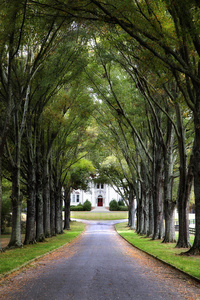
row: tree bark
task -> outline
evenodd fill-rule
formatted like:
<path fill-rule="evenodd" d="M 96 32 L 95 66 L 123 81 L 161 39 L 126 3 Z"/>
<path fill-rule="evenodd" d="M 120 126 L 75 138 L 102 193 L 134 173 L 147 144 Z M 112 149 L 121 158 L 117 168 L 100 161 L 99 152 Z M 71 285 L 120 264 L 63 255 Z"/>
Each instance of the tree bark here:
<path fill-rule="evenodd" d="M 198 85 L 197 90 L 197 97 L 196 110 L 194 114 L 195 133 L 194 146 L 194 176 L 194 184 L 195 204 L 195 237 L 194 242 L 191 248 L 187 253 L 187 254 L 194 255 L 199 255 L 200 253 L 200 88 Z"/>
<path fill-rule="evenodd" d="M 163 236 L 162 230 L 163 214 L 162 204 L 163 188 L 163 164 L 162 153 L 161 149 L 158 149 L 158 145 L 155 147 L 157 148 L 154 157 L 154 161 L 155 165 L 154 172 L 153 192 L 153 199 L 154 219 L 154 231 L 152 239 L 161 239 Z"/>
<path fill-rule="evenodd" d="M 176 242 L 175 230 L 174 223 L 174 214 L 176 203 L 173 199 L 173 193 L 172 195 L 173 187 L 173 150 L 174 134 L 171 121 L 167 118 L 167 126 L 166 143 L 164 149 L 164 207 L 165 229 L 165 234 L 163 242 L 166 243 L 171 243 Z"/>
<path fill-rule="evenodd" d="M 39 242 L 43 242 L 45 238 L 44 234 L 44 230 L 43 211 L 43 180 L 41 162 L 42 158 L 41 157 L 41 148 L 39 144 L 36 150 L 37 164 L 37 166 L 36 171 L 37 169 L 36 176 L 36 241 Z"/>
<path fill-rule="evenodd" d="M 146 187 L 144 191 L 143 189 L 144 206 L 144 226 L 142 234 L 147 235 L 149 230 L 149 198 L 147 190 L 146 192 Z"/>
<path fill-rule="evenodd" d="M 12 173 L 11 177 L 12 183 L 12 192 L 11 196 L 12 210 L 12 228 L 11 237 L 9 242 L 8 247 L 22 247 L 21 232 L 21 204 L 20 183 L 20 173 L 21 151 L 21 140 L 20 133 L 18 116 L 18 112 L 16 111 L 15 110 L 14 120 L 14 124 L 15 130 L 14 134 L 15 140 L 15 151 L 13 163 L 12 168 Z"/>
<path fill-rule="evenodd" d="M 35 228 L 36 224 L 36 168 L 34 161 L 34 158 L 31 158 L 29 162 L 29 172 L 28 177 L 29 175 L 28 182 L 28 188 L 27 211 L 26 230 L 25 239 L 24 244 L 32 244 L 36 242 L 36 232 Z"/>
<path fill-rule="evenodd" d="M 154 228 L 154 217 L 153 208 L 153 204 L 152 189 L 150 189 L 149 196 L 149 229 L 147 233 L 147 237 L 151 237 L 153 236 Z"/>
<path fill-rule="evenodd" d="M 44 208 L 43 206 L 44 216 L 44 231 L 45 237 L 49 237 L 51 236 L 50 219 L 50 192 L 49 171 L 49 160 L 47 157 L 44 163 L 44 168 L 43 192 L 43 202 Z"/>
<path fill-rule="evenodd" d="M 135 224 L 135 208 L 134 193 L 133 189 L 130 189 L 129 198 L 129 208 L 128 206 L 129 211 L 128 226 L 133 230 L 135 230 L 136 229 Z"/>
<path fill-rule="evenodd" d="M 62 210 L 62 202 L 61 187 L 60 189 L 58 185 L 56 187 L 55 204 L 55 216 L 56 230 L 56 234 L 60 234 L 63 233 Z"/>
<path fill-rule="evenodd" d="M 2 213 L 2 157 L 0 152 L 0 252 L 2 248 L 1 243 L 1 223 L 2 217 L 1 219 Z"/>
<path fill-rule="evenodd" d="M 70 188 L 66 188 L 65 191 L 64 199 L 65 205 L 65 214 L 64 225 L 64 229 L 69 230 L 70 228 Z"/>
<path fill-rule="evenodd" d="M 20 196 L 19 177 L 19 173 L 20 171 L 17 166 L 13 171 L 12 178 L 12 193 L 11 197 L 12 209 L 12 228 L 11 237 L 8 246 L 9 248 L 14 247 L 22 247 L 21 230 L 21 201 Z"/>
<path fill-rule="evenodd" d="M 141 185 L 142 185 L 139 181 L 139 193 L 137 203 L 137 232 L 138 234 L 142 234 L 144 226 L 144 220 L 143 203 L 143 198 L 142 189 Z"/>
<path fill-rule="evenodd" d="M 51 231 L 51 235 L 54 236 L 56 235 L 56 231 L 55 214 L 55 188 L 53 178 L 52 171 L 52 167 L 51 163 L 50 163 L 50 170 L 51 168 L 50 175 L 50 219 Z M 51 159 L 49 160 L 51 161 L 49 162 L 52 162 Z"/>
<path fill-rule="evenodd" d="M 178 146 L 180 162 L 179 173 L 180 173 L 179 180 L 179 186 L 178 190 L 177 203 L 179 223 L 179 236 L 178 241 L 176 247 L 179 248 L 186 248 L 191 246 L 190 242 L 189 233 L 189 229 L 188 208 L 189 202 L 192 185 L 193 177 L 192 169 L 193 161 L 193 156 L 190 157 L 190 161 L 187 172 L 187 158 L 185 140 L 185 134 L 182 122 L 182 118 L 180 108 L 180 107 L 177 103 L 175 107 L 176 108 L 177 126 L 179 135 L 178 138 Z"/>

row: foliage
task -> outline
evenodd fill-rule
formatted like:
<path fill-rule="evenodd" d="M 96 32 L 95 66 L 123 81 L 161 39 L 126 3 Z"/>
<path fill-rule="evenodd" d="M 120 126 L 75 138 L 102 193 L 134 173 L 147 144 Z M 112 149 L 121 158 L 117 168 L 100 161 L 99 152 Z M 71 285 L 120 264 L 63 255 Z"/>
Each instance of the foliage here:
<path fill-rule="evenodd" d="M 70 206 L 70 211 L 91 211 L 91 202 L 88 200 L 86 200 L 83 204 L 79 203 L 77 206 L 73 205 Z"/>
<path fill-rule="evenodd" d="M 110 201 L 109 206 L 109 210 L 112 211 L 128 211 L 128 207 L 126 206 L 124 206 L 124 204 L 123 200 L 119 200 L 117 203 L 117 201 L 113 199 L 114 200 Z"/>
<path fill-rule="evenodd" d="M 128 207 L 126 206 L 120 206 L 122 205 L 118 206 L 118 210 L 121 211 L 128 211 Z"/>
<path fill-rule="evenodd" d="M 86 200 L 83 204 L 83 211 L 91 211 L 91 202 L 88 200 Z"/>
<path fill-rule="evenodd" d="M 172 195 L 171 199 L 165 198 L 164 203 L 174 204 L 179 194 L 181 203 L 185 201 L 181 193 L 181 186 L 185 189 L 186 183 L 178 186 L 178 180 L 190 177 L 192 182 L 193 174 L 189 174 L 189 159 L 195 154 L 195 196 L 197 225 L 200 219 L 199 172 L 198 155 L 200 149 L 191 149 L 196 136 L 195 147 L 199 146 L 199 61 L 199 7 L 195 1 L 131 1 L 116 1 L 114 6 L 110 1 L 69 1 L 68 5 L 57 1 L 52 6 L 46 1 L 14 1 L 9 7 L 6 0 L 1 4 L 0 39 L 1 56 L 0 61 L 1 73 L 0 86 L 1 90 L 0 101 L 1 122 L 0 152 L 4 157 L 4 167 L 12 179 L 18 178 L 17 187 L 22 180 L 27 188 L 13 189 L 16 193 L 11 199 L 17 199 L 19 210 L 21 209 L 22 190 L 30 198 L 38 192 L 34 177 L 39 181 L 44 183 L 46 191 L 42 195 L 59 194 L 62 186 L 86 190 L 92 177 L 95 182 L 109 183 L 117 187 L 118 191 L 127 204 L 132 191 L 138 200 L 138 209 L 146 204 L 141 201 L 148 201 L 146 194 L 159 195 Z M 178 119 L 175 113 L 178 105 L 182 113 L 183 124 L 177 126 Z M 3 212 L 9 209 L 9 202 L 4 189 Z M 166 157 L 171 148 L 172 153 L 169 173 Z M 152 178 L 165 184 L 164 191 L 153 182 Z M 199 248 L 200 234 L 196 231 L 195 247 Z M 169 178 L 156 178 L 158 169 Z M 20 169 L 17 178 L 14 173 L 16 167 Z M 33 200 L 33 207 L 38 206 L 38 201 Z M 118 203 L 115 207 L 119 206 L 121 210 L 126 209 Z M 164 208 L 165 218 L 170 215 Z M 31 187 L 35 187 L 34 193 L 30 194 Z M 59 18 L 61 11 L 66 18 Z M 96 28 L 95 19 L 101 25 Z M 156 221 L 156 211 L 152 216 Z M 170 185 L 171 192 L 166 193 Z M 142 214 L 148 206 L 147 202 Z M 154 230 L 162 226 L 154 226 Z M 174 134 L 174 140 L 169 145 Z"/>
<path fill-rule="evenodd" d="M 117 201 L 113 199 L 113 200 L 110 201 L 109 206 L 109 210 L 112 211 L 118 211 L 119 209 L 118 202 Z"/>
<path fill-rule="evenodd" d="M 1 223 L 2 233 L 6 233 L 6 228 L 10 227 L 11 225 L 11 201 L 10 197 L 11 193 L 11 183 L 8 181 L 4 179 L 3 182 L 3 195 L 2 210 Z"/>
<path fill-rule="evenodd" d="M 79 203 L 76 207 L 75 205 L 70 206 L 70 210 L 73 211 L 83 211 L 83 205 Z"/>
<path fill-rule="evenodd" d="M 119 200 L 118 203 L 119 206 L 124 206 L 124 201 L 123 200 Z"/>
<path fill-rule="evenodd" d="M 88 160 L 84 158 L 80 158 L 75 164 L 73 164 L 70 170 L 70 175 L 71 187 L 74 189 L 78 189 L 87 190 L 90 180 L 91 180 L 90 177 L 95 171 L 95 169 L 91 161 Z"/>

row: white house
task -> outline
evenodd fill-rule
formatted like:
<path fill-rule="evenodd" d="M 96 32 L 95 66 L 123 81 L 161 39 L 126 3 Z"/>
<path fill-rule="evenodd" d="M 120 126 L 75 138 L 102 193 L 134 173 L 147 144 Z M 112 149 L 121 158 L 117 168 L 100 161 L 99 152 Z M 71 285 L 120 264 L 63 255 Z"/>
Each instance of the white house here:
<path fill-rule="evenodd" d="M 71 194 L 71 205 L 78 205 L 79 203 L 83 204 L 87 199 L 91 202 L 92 208 L 103 206 L 104 207 L 109 208 L 109 204 L 112 199 L 113 201 L 113 199 L 117 201 L 121 200 L 121 197 L 110 185 L 97 183 L 99 184 L 97 184 L 91 183 L 90 189 L 86 192 L 82 190 L 74 190 Z"/>

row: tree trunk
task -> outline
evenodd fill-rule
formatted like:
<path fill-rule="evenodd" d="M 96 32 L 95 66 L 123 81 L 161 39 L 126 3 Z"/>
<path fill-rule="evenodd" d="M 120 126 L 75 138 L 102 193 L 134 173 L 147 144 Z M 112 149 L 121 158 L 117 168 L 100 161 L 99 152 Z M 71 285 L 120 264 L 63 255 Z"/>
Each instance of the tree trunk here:
<path fill-rule="evenodd" d="M 186 248 L 191 246 L 190 242 L 189 231 L 189 201 L 192 187 L 193 175 L 193 171 L 191 175 L 190 169 L 192 169 L 189 167 L 186 181 L 186 185 L 181 187 L 180 188 L 178 199 L 178 209 L 179 229 L 179 236 L 178 241 L 176 247 L 179 248 Z M 182 202 L 180 198 L 181 196 L 179 195 L 182 195 Z M 191 156 L 191 160 L 192 162 L 192 158 Z"/>
<path fill-rule="evenodd" d="M 24 244 L 32 244 L 36 242 L 36 232 L 35 228 L 36 214 L 36 176 L 35 163 L 31 160 L 34 160 L 34 158 L 32 158 L 29 163 L 29 172 L 28 177 L 29 175 L 28 184 L 28 192 L 27 207 L 27 211 L 26 230 L 25 239 Z"/>
<path fill-rule="evenodd" d="M 154 189 L 153 198 L 154 218 L 154 233 L 152 239 L 160 239 L 163 237 L 162 228 L 163 217 L 162 200 L 163 179 L 163 173 L 162 175 L 163 169 L 162 164 L 163 166 L 161 155 L 161 151 L 159 148 L 159 151 L 156 151 L 155 166 L 155 174 Z"/>
<path fill-rule="evenodd" d="M 65 190 L 64 200 L 65 204 L 65 214 L 64 225 L 64 229 L 69 230 L 70 228 L 70 188 L 66 189 Z"/>
<path fill-rule="evenodd" d="M 129 198 L 129 208 L 128 206 L 129 211 L 128 226 L 133 230 L 135 230 L 135 207 L 134 194 L 133 189 L 130 189 Z"/>
<path fill-rule="evenodd" d="M 149 200 L 148 193 L 149 189 L 148 182 L 148 177 L 146 172 L 146 168 L 144 162 L 141 161 L 140 166 L 141 166 L 140 170 L 140 174 L 142 179 L 141 186 L 141 195 L 143 206 L 142 205 L 143 213 L 143 227 L 141 233 L 142 234 L 146 236 L 149 228 Z"/>
<path fill-rule="evenodd" d="M 43 242 L 45 238 L 44 233 L 44 228 L 43 223 L 44 225 L 43 218 L 43 203 L 42 186 L 42 181 L 41 177 L 40 180 L 38 177 L 37 181 L 37 185 L 36 200 L 36 241 L 39 242 Z"/>
<path fill-rule="evenodd" d="M 18 167 L 15 167 L 15 168 L 12 175 L 12 193 L 11 197 L 12 209 L 12 231 L 10 240 L 8 245 L 9 249 L 11 247 L 22 247 L 21 232 L 21 205 L 20 192 L 19 179 L 19 175 L 20 171 Z"/>
<path fill-rule="evenodd" d="M 173 152 L 174 134 L 171 121 L 167 118 L 167 127 L 166 142 L 164 150 L 164 206 L 165 228 L 165 234 L 163 242 L 166 243 L 171 243 L 176 242 L 175 230 L 174 223 L 174 214 L 176 203 L 173 199 L 173 193 L 172 195 L 173 187 Z"/>
<path fill-rule="evenodd" d="M 141 189 L 141 187 L 140 188 L 139 196 L 138 199 L 139 197 L 137 204 L 137 232 L 138 234 L 142 234 L 144 226 L 144 220 L 143 203 L 143 197 Z M 141 184 L 139 185 L 141 186 Z"/>
<path fill-rule="evenodd" d="M 1 150 L 0 153 L 0 252 L 2 248 L 1 243 L 1 228 L 2 212 L 2 161 Z"/>
<path fill-rule="evenodd" d="M 149 229 L 147 233 L 147 237 L 151 237 L 153 236 L 154 228 L 154 221 L 153 206 L 153 201 L 152 192 L 150 188 L 149 199 Z"/>
<path fill-rule="evenodd" d="M 195 135 L 194 144 L 194 173 L 194 184 L 195 204 L 195 236 L 194 243 L 192 247 L 188 252 L 188 254 L 196 255 L 200 255 L 200 99 L 197 99 L 196 107 L 196 111 L 194 114 Z M 200 87 L 198 87 L 197 90 L 197 97 L 200 97 Z"/>
<path fill-rule="evenodd" d="M 33 183 L 33 185 L 31 189 L 29 191 L 29 198 L 27 201 L 27 215 L 26 228 L 26 232 L 24 244 L 32 244 L 36 242 L 36 234 L 35 227 L 36 221 L 35 223 L 36 217 L 36 196 L 35 183 Z"/>
<path fill-rule="evenodd" d="M 165 234 L 164 238 L 163 243 L 175 243 L 176 241 L 175 230 L 174 221 L 174 217 L 175 207 L 176 207 L 175 203 L 171 202 L 164 201 L 164 207 L 165 225 Z"/>
<path fill-rule="evenodd" d="M 18 117 L 18 112 L 15 112 L 14 120 L 15 132 L 15 153 L 13 165 L 11 179 L 12 177 L 12 192 L 11 196 L 12 210 L 12 230 L 11 237 L 9 242 L 8 247 L 22 247 L 21 232 L 21 205 L 20 184 L 20 164 L 21 156 L 20 158 L 21 152 L 21 142 Z"/>
<path fill-rule="evenodd" d="M 58 185 L 56 188 L 55 207 L 55 216 L 56 230 L 56 234 L 60 234 L 63 233 L 62 215 L 62 201 L 61 190 Z"/>
<path fill-rule="evenodd" d="M 149 230 L 149 197 L 147 192 L 145 191 L 147 190 L 143 191 L 144 203 L 144 226 L 142 234 L 147 235 Z"/>
<path fill-rule="evenodd" d="M 36 154 L 37 159 L 37 163 L 36 180 L 36 241 L 39 242 L 43 242 L 45 238 L 44 234 L 44 230 L 43 211 L 43 188 L 42 184 L 43 184 L 42 180 L 43 176 L 42 178 L 41 158 L 41 149 L 39 145 L 38 144 L 37 151 L 37 156 Z"/>
<path fill-rule="evenodd" d="M 187 158 L 185 140 L 185 134 L 182 122 L 182 118 L 180 108 L 178 104 L 176 104 L 176 108 L 177 126 L 179 134 L 178 139 L 178 146 L 180 162 L 180 166 L 179 170 L 180 174 L 179 179 L 179 186 L 178 190 L 177 203 L 179 223 L 179 236 L 178 241 L 176 247 L 179 248 L 186 248 L 191 246 L 190 242 L 189 233 L 188 207 L 192 185 L 193 177 L 192 170 L 193 160 L 193 156 L 190 157 L 190 161 L 187 172 Z"/>
<path fill-rule="evenodd" d="M 53 177 L 50 171 L 51 176 L 50 174 L 50 217 L 51 231 L 51 235 L 54 236 L 56 235 L 56 227 L 55 218 L 56 220 L 55 213 L 55 196 L 56 194 L 54 188 L 54 184 Z"/>
<path fill-rule="evenodd" d="M 43 193 L 43 202 L 44 208 L 43 206 L 44 216 L 44 231 L 45 237 L 49 237 L 51 236 L 50 221 L 50 190 L 49 173 L 49 163 L 47 158 L 44 164 L 44 168 Z"/>

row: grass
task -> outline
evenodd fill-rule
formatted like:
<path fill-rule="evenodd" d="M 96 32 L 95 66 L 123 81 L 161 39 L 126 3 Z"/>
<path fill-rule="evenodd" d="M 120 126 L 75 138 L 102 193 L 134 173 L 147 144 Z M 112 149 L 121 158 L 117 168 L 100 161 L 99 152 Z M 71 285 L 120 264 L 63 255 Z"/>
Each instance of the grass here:
<path fill-rule="evenodd" d="M 33 245 L 27 245 L 22 248 L 18 249 L 13 249 L 0 253 L 0 274 L 3 274 L 21 266 L 27 262 L 37 257 L 56 249 L 65 244 L 70 242 L 71 241 L 76 237 L 84 230 L 85 226 L 83 223 L 77 222 L 71 222 L 71 230 L 67 231 L 64 231 L 64 234 L 61 234 L 51 238 L 46 239 L 46 241 L 42 243 L 38 243 Z"/>
<path fill-rule="evenodd" d="M 90 212 L 72 211 L 71 214 L 71 218 L 81 219 L 90 220 L 113 220 L 124 219 L 128 219 L 128 212 L 126 211 L 120 211 L 104 212 L 106 213 L 100 212 Z"/>
<path fill-rule="evenodd" d="M 148 238 L 138 235 L 127 227 L 127 223 L 119 223 L 121 224 L 116 224 L 116 228 L 117 232 L 129 242 L 133 245 L 142 250 L 158 258 L 167 263 L 172 265 L 181 270 L 195 277 L 200 279 L 200 256 L 186 256 L 178 255 L 182 252 L 186 252 L 188 249 L 181 249 L 175 248 L 176 243 L 169 243 L 165 244 L 158 240 L 154 241 Z M 191 242 L 192 244 L 195 236 L 191 236 Z"/>

